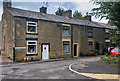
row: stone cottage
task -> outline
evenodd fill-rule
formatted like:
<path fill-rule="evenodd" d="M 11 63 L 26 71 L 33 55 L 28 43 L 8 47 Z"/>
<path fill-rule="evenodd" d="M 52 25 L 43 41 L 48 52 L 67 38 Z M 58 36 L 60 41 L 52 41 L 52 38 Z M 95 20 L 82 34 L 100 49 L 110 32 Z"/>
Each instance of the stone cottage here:
<path fill-rule="evenodd" d="M 106 42 L 110 44 L 110 40 L 108 38 L 106 41 L 106 34 L 105 30 L 113 27 L 107 24 L 104 24 L 96 22 L 94 22 L 91 20 L 91 16 L 87 15 L 86 16 L 86 20 L 74 19 L 72 19 L 72 12 L 71 10 L 67 10 L 64 14 L 63 16 L 59 16 L 47 13 L 47 8 L 45 7 L 41 7 L 39 12 L 32 11 L 15 8 L 11 7 L 11 2 L 12 1 L 8 0 L 8 2 L 3 2 L 3 6 L 4 10 L 2 17 L 3 28 L 2 37 L 2 54 L 4 54 L 8 57 L 9 57 L 15 61 L 22 61 L 27 57 L 31 60 L 40 60 L 64 57 L 64 58 L 73 57 L 78 57 L 83 51 L 90 50 L 97 50 L 101 53 L 102 53 L 105 46 L 106 46 Z"/>

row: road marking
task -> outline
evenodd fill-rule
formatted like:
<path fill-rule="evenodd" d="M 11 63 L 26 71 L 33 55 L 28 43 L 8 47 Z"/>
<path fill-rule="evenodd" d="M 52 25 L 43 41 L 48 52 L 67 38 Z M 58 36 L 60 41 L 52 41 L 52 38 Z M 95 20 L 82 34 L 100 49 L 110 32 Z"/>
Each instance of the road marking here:
<path fill-rule="evenodd" d="M 120 75 L 114 74 L 102 74 L 90 73 L 81 73 L 72 69 L 72 65 L 77 64 L 75 63 L 79 63 L 77 62 L 69 65 L 69 70 L 77 74 L 84 75 L 85 76 L 94 78 L 99 79 L 118 79 L 119 76 L 120 78 Z"/>

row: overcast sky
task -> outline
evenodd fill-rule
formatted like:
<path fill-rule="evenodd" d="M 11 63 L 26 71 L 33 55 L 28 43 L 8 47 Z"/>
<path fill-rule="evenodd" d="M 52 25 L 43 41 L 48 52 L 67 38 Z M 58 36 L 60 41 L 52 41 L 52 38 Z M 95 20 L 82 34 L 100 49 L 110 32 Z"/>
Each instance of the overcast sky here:
<path fill-rule="evenodd" d="M 91 9 L 95 7 L 99 7 L 97 6 L 92 3 L 90 3 L 90 0 L 82 0 L 80 1 L 76 0 L 78 1 L 75 0 L 77 2 L 74 2 L 74 0 L 68 0 L 65 1 L 61 0 L 47 0 L 48 2 L 48 6 L 49 4 L 47 11 L 47 13 L 51 14 L 55 14 L 55 12 L 58 8 L 59 7 L 64 8 L 66 10 L 70 9 L 74 12 L 76 10 L 80 11 L 84 16 L 86 13 L 87 12 L 91 12 Z M 30 0 L 28 1 L 30 2 L 26 2 L 29 0 L 16 0 L 17 1 L 13 0 L 12 1 L 12 7 L 16 7 L 17 8 L 29 10 L 36 11 L 38 12 L 40 7 L 42 6 L 46 6 L 45 3 L 42 3 L 46 0 Z M 3 6 L 2 8 L 3 4 L 2 5 L 3 0 L 0 0 L 0 19 L 1 21 L 1 17 L 3 12 Z M 92 20 L 95 21 L 99 22 L 106 23 L 109 21 L 105 19 L 103 19 L 100 21 L 94 17 L 92 17 Z"/>

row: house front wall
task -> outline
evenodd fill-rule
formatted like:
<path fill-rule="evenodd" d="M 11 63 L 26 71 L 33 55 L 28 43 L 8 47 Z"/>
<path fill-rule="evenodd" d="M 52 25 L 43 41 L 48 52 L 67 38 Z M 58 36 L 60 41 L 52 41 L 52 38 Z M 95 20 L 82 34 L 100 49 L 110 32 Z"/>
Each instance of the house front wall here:
<path fill-rule="evenodd" d="M 58 26 L 58 23 L 45 21 L 39 20 L 37 20 L 37 33 L 39 33 L 35 35 L 33 34 L 28 34 L 27 31 L 27 20 L 26 18 L 22 18 L 16 17 L 15 20 L 16 33 L 15 37 L 16 44 L 15 42 L 15 47 L 24 47 L 24 49 L 15 49 L 15 53 L 16 61 L 23 61 L 25 57 L 26 59 L 27 57 L 31 60 L 41 60 L 42 58 L 42 44 L 46 44 L 45 43 L 50 45 L 50 53 L 49 57 L 50 59 L 54 58 L 67 57 L 74 57 L 74 44 L 78 45 L 77 46 L 77 57 L 78 57 L 80 53 L 88 50 L 89 42 L 93 42 L 93 50 L 96 50 L 96 42 L 99 43 L 99 52 L 101 52 L 102 53 L 104 45 L 104 29 L 96 28 L 92 28 L 93 30 L 93 38 L 89 38 L 88 35 L 88 27 L 75 25 L 65 24 L 60 25 L 62 26 Z M 27 39 L 30 39 L 28 38 L 33 38 L 37 39 L 37 54 L 35 55 L 27 55 Z M 63 53 L 63 41 L 69 41 L 70 51 L 69 53 Z M 62 32 L 62 28 L 63 26 L 67 26 L 70 27 L 69 35 L 63 35 Z"/>
<path fill-rule="evenodd" d="M 57 23 L 44 21 L 38 20 L 37 23 L 37 33 L 39 34 L 35 35 L 31 34 L 27 34 L 27 26 L 26 22 L 27 22 L 26 18 L 17 18 L 19 17 L 15 18 L 16 24 L 16 46 L 14 47 L 26 47 L 26 48 L 22 49 L 15 49 L 16 61 L 22 61 L 23 59 L 28 57 L 31 61 L 31 59 L 34 60 L 40 60 L 42 58 L 41 54 L 42 54 L 41 50 L 42 48 L 42 44 L 49 44 L 50 46 L 50 53 L 49 57 L 50 59 L 53 58 L 63 57 L 62 52 L 62 36 L 61 27 L 58 26 Z M 29 38 L 33 38 L 37 39 L 37 55 L 25 55 L 27 54 L 27 38 L 28 40 Z"/>
<path fill-rule="evenodd" d="M 14 27 L 15 29 L 14 22 L 14 18 L 11 13 L 9 13 L 6 9 L 3 13 L 2 18 L 2 43 L 1 54 L 4 55 L 9 58 L 13 59 L 13 48 L 15 45 L 15 34 Z"/>
<path fill-rule="evenodd" d="M 89 42 L 92 42 L 93 44 L 93 50 L 96 50 L 96 41 L 99 45 L 99 51 L 101 54 L 105 45 L 104 38 L 105 40 L 105 33 L 104 29 L 100 28 L 97 28 L 91 27 L 93 30 L 93 37 L 91 38 L 88 37 L 88 29 L 89 27 L 84 26 L 67 24 L 63 23 L 59 26 L 58 23 L 54 22 L 40 20 L 24 18 L 20 17 L 14 17 L 10 14 L 6 12 L 3 16 L 3 38 L 2 36 L 3 41 L 2 46 L 3 50 L 2 53 L 5 54 L 12 59 L 13 59 L 13 49 L 14 47 L 23 48 L 21 49 L 15 49 L 15 60 L 18 61 L 23 61 L 25 57 L 26 59 L 28 56 L 29 60 L 41 60 L 42 58 L 42 44 L 49 44 L 50 49 L 49 47 L 50 52 L 49 56 L 50 60 L 52 58 L 69 57 L 74 57 L 74 45 L 77 45 L 77 57 L 78 57 L 80 53 L 88 50 L 88 46 Z M 33 55 L 27 55 L 27 41 L 33 39 L 37 41 L 37 54 Z M 35 20 L 37 23 L 37 34 L 28 34 L 27 31 L 27 21 L 32 21 L 30 20 Z M 63 53 L 63 43 L 64 41 L 68 41 L 69 43 L 69 53 Z M 62 32 L 63 31 L 62 27 L 65 26 L 69 27 L 69 35 L 63 35 Z M 6 18 L 8 18 L 9 19 L 7 20 Z M 10 22 L 11 21 L 7 21 L 10 20 L 12 21 Z M 6 16 L 7 15 L 9 16 Z M 11 31 L 13 32 L 10 32 Z M 5 33 L 6 32 L 8 33 Z"/>

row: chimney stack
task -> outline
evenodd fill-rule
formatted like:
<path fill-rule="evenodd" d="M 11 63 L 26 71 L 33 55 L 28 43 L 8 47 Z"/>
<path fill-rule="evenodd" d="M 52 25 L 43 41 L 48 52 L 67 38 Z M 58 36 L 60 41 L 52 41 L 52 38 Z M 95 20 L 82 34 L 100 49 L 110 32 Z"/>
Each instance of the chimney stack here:
<path fill-rule="evenodd" d="M 10 8 L 11 6 L 11 0 L 3 0 L 3 10 L 7 9 L 5 8 Z"/>
<path fill-rule="evenodd" d="M 86 20 L 91 21 L 91 16 L 87 14 L 89 13 L 87 11 L 85 18 Z"/>
<path fill-rule="evenodd" d="M 65 17 L 72 18 L 72 10 L 68 10 L 64 12 L 63 13 L 64 18 Z"/>
<path fill-rule="evenodd" d="M 47 7 L 42 6 L 40 9 L 40 12 L 46 14 L 47 12 Z"/>

